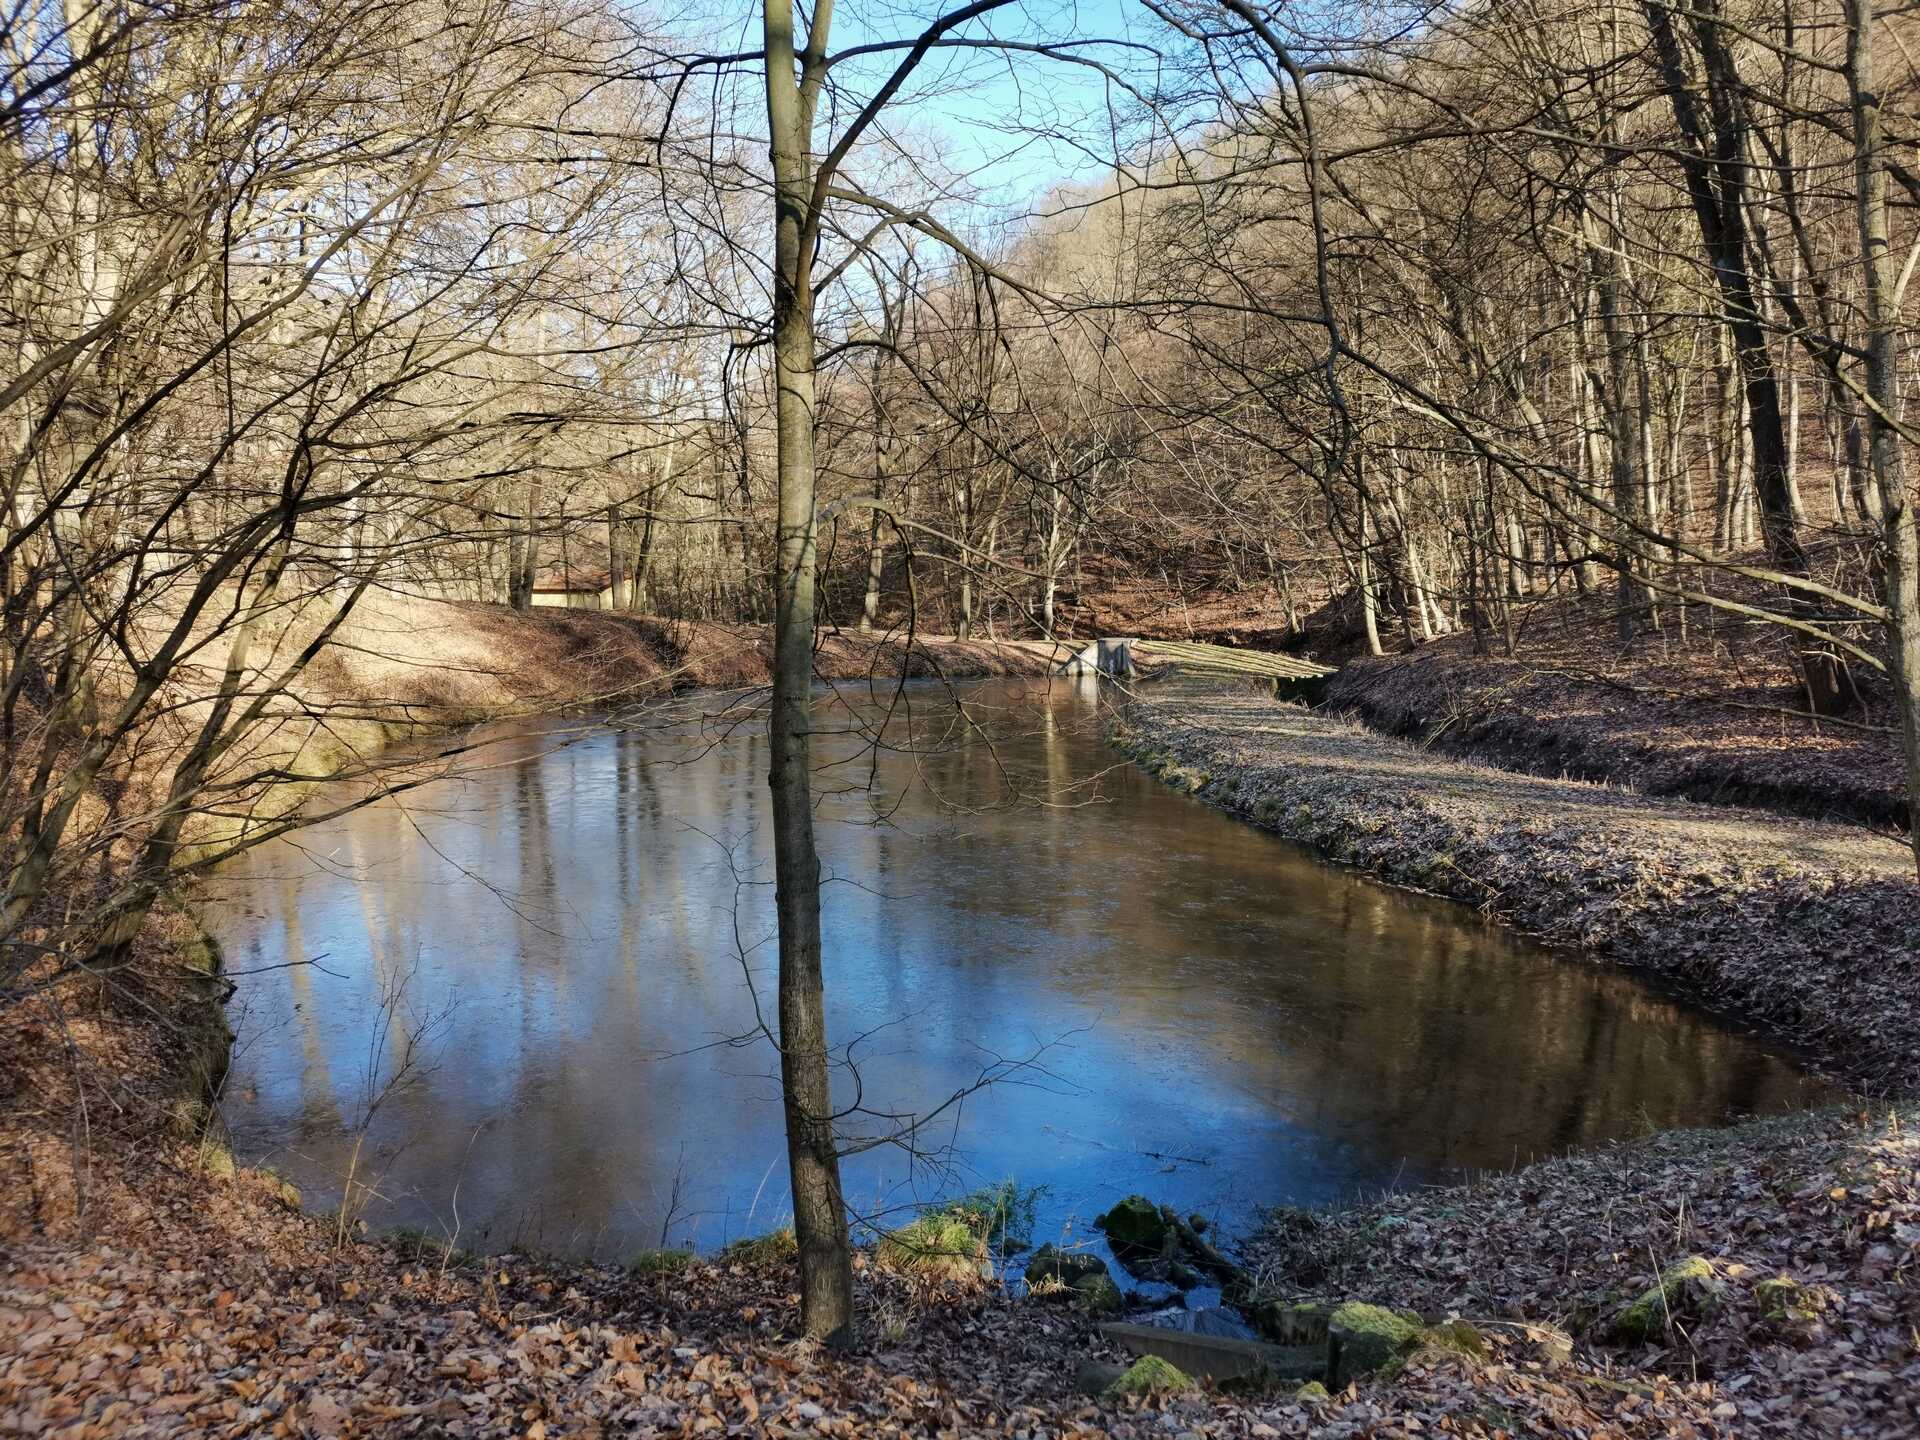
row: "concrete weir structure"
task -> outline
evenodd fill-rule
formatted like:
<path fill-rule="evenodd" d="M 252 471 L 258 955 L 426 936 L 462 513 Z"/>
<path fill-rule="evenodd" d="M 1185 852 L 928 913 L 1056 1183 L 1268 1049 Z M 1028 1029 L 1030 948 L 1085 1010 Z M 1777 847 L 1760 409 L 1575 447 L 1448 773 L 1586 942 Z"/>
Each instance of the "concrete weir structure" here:
<path fill-rule="evenodd" d="M 1068 674 L 1097 674 L 1113 677 L 1134 675 L 1133 648 L 1140 643 L 1137 638 L 1102 638 L 1096 640 L 1066 660 L 1061 667 Z"/>
<path fill-rule="evenodd" d="M 1150 678 L 1171 668 L 1185 672 L 1237 676 L 1270 682 L 1278 688 L 1315 687 L 1334 673 L 1333 668 L 1298 656 L 1196 642 L 1143 639 L 1136 637 L 1100 637 L 1060 663 L 1062 673 L 1127 679 L 1143 673 Z"/>

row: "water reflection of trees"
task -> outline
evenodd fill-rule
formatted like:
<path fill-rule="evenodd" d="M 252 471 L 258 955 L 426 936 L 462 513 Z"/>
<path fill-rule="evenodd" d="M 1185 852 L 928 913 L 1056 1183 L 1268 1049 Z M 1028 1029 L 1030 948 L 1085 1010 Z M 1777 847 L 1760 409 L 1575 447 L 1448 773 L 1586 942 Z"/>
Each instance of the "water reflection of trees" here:
<path fill-rule="evenodd" d="M 827 824 L 821 834 L 829 867 L 860 882 L 827 887 L 836 1033 L 901 1021 L 874 1049 L 874 1090 L 907 1104 L 944 1094 L 988 1040 L 1010 1049 L 1087 1025 L 1063 1063 L 1079 1097 L 1013 1092 L 982 1109 L 1004 1128 L 1119 1124 L 1151 1086 L 1153 1124 L 1205 1131 L 1232 1105 L 1265 1147 L 1257 1173 L 1280 1199 L 1289 1175 L 1362 1157 L 1373 1172 L 1498 1165 L 1659 1125 L 1787 1104 L 1803 1093 L 1790 1066 L 1613 972 L 1554 959 L 1485 930 L 1460 910 L 1391 893 L 1314 862 L 1125 768 L 1075 789 L 1111 761 L 1082 716 L 1065 710 L 994 739 L 997 764 L 978 753 L 881 754 L 877 784 L 907 800 L 890 824 Z M 769 926 L 770 886 L 740 885 L 725 843 L 751 868 L 763 812 L 764 741 L 744 728 L 721 743 L 614 734 L 553 756 L 527 734 L 528 763 L 474 774 L 445 805 L 370 806 L 306 840 L 339 858 L 329 870 L 267 847 L 248 863 L 262 877 L 248 963 L 257 968 L 322 950 L 344 978 L 294 968 L 250 986 L 264 1052 L 244 1059 L 261 1097 L 250 1128 L 298 1140 L 322 1202 L 357 1031 L 381 980 L 418 960 L 423 1008 L 458 997 L 441 1068 L 396 1102 L 384 1122 L 406 1149 L 394 1177 L 395 1221 L 442 1216 L 456 1175 L 464 1214 L 492 1216 L 498 1243 L 518 1224 L 585 1249 L 602 1231 L 650 1242 L 684 1141 L 698 1210 L 743 1203 L 781 1143 L 767 1053 L 688 1050 L 746 1029 L 750 1011 L 732 948 L 735 905 L 749 943 Z M 1024 1163 L 1063 1163 L 1061 1151 L 991 1135 L 983 1143 Z M 956 809 L 941 809 L 915 781 L 924 771 Z M 873 809 L 849 796 L 828 803 L 869 822 Z M 1057 807 L 1015 802 L 1023 795 L 1066 797 Z M 478 869 L 504 896 L 463 877 Z"/>

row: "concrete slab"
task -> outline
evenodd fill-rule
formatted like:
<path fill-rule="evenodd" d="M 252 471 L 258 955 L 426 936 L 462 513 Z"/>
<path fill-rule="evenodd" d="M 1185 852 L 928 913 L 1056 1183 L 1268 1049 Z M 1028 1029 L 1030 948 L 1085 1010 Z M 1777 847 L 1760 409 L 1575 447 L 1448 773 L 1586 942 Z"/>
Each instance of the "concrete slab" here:
<path fill-rule="evenodd" d="M 1160 1357 L 1192 1376 L 1218 1381 L 1238 1378 L 1264 1371 L 1282 1379 L 1321 1378 L 1327 1366 L 1326 1346 L 1280 1346 L 1261 1342 L 1115 1321 L 1100 1327 L 1103 1335 L 1136 1356 L 1150 1354 Z"/>

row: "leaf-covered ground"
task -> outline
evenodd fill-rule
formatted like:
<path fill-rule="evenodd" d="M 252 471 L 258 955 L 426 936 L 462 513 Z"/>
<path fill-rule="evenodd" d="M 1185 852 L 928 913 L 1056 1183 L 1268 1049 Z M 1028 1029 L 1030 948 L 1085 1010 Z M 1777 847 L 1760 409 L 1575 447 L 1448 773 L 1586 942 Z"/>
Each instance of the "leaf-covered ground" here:
<path fill-rule="evenodd" d="M 0 1433 L 89 1435 L 528 1436 L 654 1434 L 1050 1436 L 1519 1435 L 1705 1436 L 1731 1433 L 1721 1417 L 1730 1392 L 1681 1368 L 1670 1380 L 1599 1357 L 1562 1358 L 1524 1327 L 1488 1327 L 1493 1353 L 1483 1362 L 1450 1355 L 1412 1365 L 1391 1384 L 1361 1385 L 1317 1403 L 1279 1392 L 1105 1401 L 1077 1392 L 1078 1365 L 1106 1352 L 1073 1310 L 987 1290 L 969 1294 L 922 1290 L 862 1268 L 865 1350 L 842 1356 L 796 1338 L 797 1307 L 784 1269 L 698 1265 L 650 1277 L 507 1256 L 447 1264 L 363 1242 L 335 1248 L 323 1223 L 289 1209 L 272 1182 L 257 1176 L 209 1177 L 180 1149 L 94 1199 L 91 1238 L 40 1234 L 11 1244 L 0 1280 Z"/>
<path fill-rule="evenodd" d="M 1528 772 L 1626 784 L 1642 793 L 1755 806 L 1795 815 L 1848 820 L 1892 832 L 1904 826 L 1908 808 L 1897 715 L 1887 681 L 1856 661 L 1857 707 L 1836 721 L 1810 718 L 1791 632 L 1698 604 L 1663 603 L 1658 627 L 1621 639 L 1615 587 L 1605 580 L 1587 594 L 1537 594 L 1514 610 L 1511 629 L 1493 623 L 1476 639 L 1470 628 L 1429 640 L 1390 617 L 1381 623 L 1386 656 L 1368 657 L 1351 592 L 1290 623 L 1280 595 L 1270 585 L 1231 583 L 1227 576 L 1143 574 L 1089 556 L 1082 587 L 1061 610 L 1074 633 L 1203 640 L 1299 653 L 1342 667 L 1328 689 L 1332 706 L 1362 715 L 1374 728 L 1423 740 L 1448 753 Z M 1777 591 L 1763 583 L 1724 573 L 1701 581 L 1735 601 L 1762 607 L 1777 605 Z M 1880 641 L 1871 632 L 1856 637 L 1871 651 Z"/>
<path fill-rule="evenodd" d="M 1755 806 L 1789 814 L 1852 821 L 1890 833 L 1906 823 L 1907 805 L 1897 717 L 1890 703 L 1871 703 L 1845 723 L 1807 718 L 1791 669 L 1772 655 L 1756 655 L 1744 664 L 1704 664 L 1696 654 L 1664 654 L 1645 642 L 1627 650 L 1585 645 L 1582 634 L 1549 627 L 1516 656 L 1476 655 L 1462 636 L 1404 655 L 1350 660 L 1330 686 L 1329 700 L 1383 730 L 1426 740 L 1445 752 L 1544 775 L 1611 781 L 1647 794 Z"/>
<path fill-rule="evenodd" d="M 1870 1114 L 1826 1114 L 1762 1122 L 1727 1131 L 1675 1132 L 1638 1144 L 1540 1164 L 1474 1187 L 1398 1196 L 1321 1217 L 1281 1216 L 1258 1246 L 1263 1269 L 1276 1291 L 1333 1296 L 1380 1292 L 1421 1311 L 1496 1317 L 1559 1328 L 1588 1351 L 1612 1355 L 1622 1376 L 1666 1373 L 1711 1382 L 1714 1416 L 1733 1434 L 1909 1437 L 1920 1433 L 1920 1134 L 1920 1112 L 1880 1109 Z M 1678 1296 L 1645 1341 L 1624 1341 L 1614 1332 L 1624 1308 L 1656 1286 L 1656 1277 L 1687 1257 L 1705 1259 L 1714 1275 L 1715 1302 L 1689 1313 Z"/>

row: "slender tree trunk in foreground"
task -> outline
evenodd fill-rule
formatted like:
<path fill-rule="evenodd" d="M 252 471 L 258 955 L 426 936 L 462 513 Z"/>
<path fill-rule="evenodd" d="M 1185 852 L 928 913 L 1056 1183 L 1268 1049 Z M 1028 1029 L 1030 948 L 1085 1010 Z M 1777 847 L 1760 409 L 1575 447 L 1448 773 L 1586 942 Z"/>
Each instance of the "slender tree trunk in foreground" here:
<path fill-rule="evenodd" d="M 813 176 L 808 152 L 831 3 L 822 0 L 814 14 L 804 86 L 796 81 L 792 0 L 766 0 L 764 11 L 768 108 L 775 183 L 775 285 L 773 322 L 777 410 L 778 517 L 774 670 L 769 728 L 779 963 L 778 994 L 782 1080 L 805 1333 L 839 1345 L 853 1340 L 852 1260 L 835 1143 L 824 998 L 818 862 L 811 805 L 809 761 L 810 698 L 815 620 L 816 531 L 814 430 L 815 390 L 811 276 L 813 239 L 807 224 Z"/>

